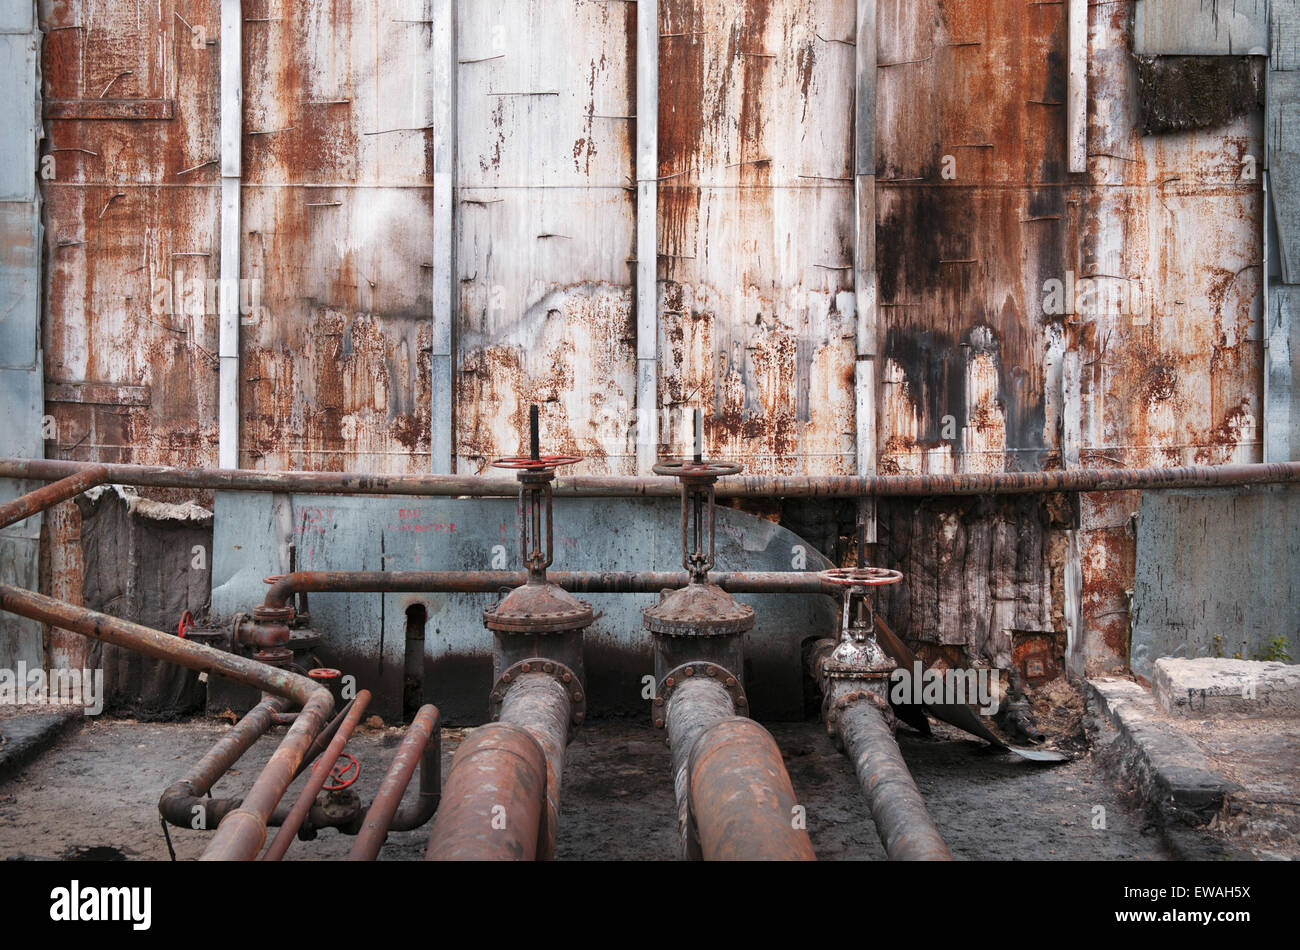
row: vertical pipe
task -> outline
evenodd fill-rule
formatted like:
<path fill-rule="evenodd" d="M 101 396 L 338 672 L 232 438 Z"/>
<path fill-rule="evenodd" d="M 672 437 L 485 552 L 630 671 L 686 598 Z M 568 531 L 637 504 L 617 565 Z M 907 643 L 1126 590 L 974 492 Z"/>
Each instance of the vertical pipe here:
<path fill-rule="evenodd" d="M 510 687 L 503 698 L 498 721 L 525 728 L 545 751 L 547 766 L 545 836 L 538 850 L 538 860 L 553 859 L 557 832 L 564 755 L 568 739 L 572 705 L 566 688 L 552 676 L 544 673 L 530 673 L 519 677 Z"/>
<path fill-rule="evenodd" d="M 240 266 L 241 202 L 240 197 L 242 126 L 242 37 L 243 21 L 241 0 L 221 0 L 220 14 L 221 176 L 221 233 L 218 356 L 219 360 L 218 463 L 221 468 L 236 469 L 239 463 L 239 376 L 240 354 L 239 328 L 241 295 L 239 291 Z"/>
<path fill-rule="evenodd" d="M 809 837 L 800 820 L 795 795 L 779 749 L 769 733 L 753 720 L 737 716 L 714 724 L 693 743 L 689 760 L 690 806 L 703 860 L 728 861 L 817 860 Z"/>
<path fill-rule="evenodd" d="M 853 763 L 864 792 L 879 835 L 891 860 L 952 860 L 952 855 L 929 816 L 922 797 L 902 757 L 891 730 L 880 711 L 867 702 L 859 701 L 850 704 L 841 711 L 838 728 L 847 755 Z"/>
<path fill-rule="evenodd" d="M 1088 22 L 1088 0 L 1067 0 L 1068 33 L 1067 122 L 1067 139 L 1068 169 L 1071 174 L 1087 172 L 1086 155 Z"/>
<path fill-rule="evenodd" d="M 657 0 L 639 0 L 636 4 L 637 28 L 636 69 L 637 73 L 636 138 L 637 218 L 636 251 L 637 424 L 636 429 L 636 470 L 638 474 L 648 475 L 656 460 L 659 439 L 657 382 L 658 378 L 658 227 L 657 212 L 658 178 L 659 16 Z"/>
<path fill-rule="evenodd" d="M 855 206 L 854 289 L 857 318 L 855 377 L 855 462 L 857 475 L 874 475 L 877 468 L 877 370 L 878 320 L 876 274 L 875 138 L 877 50 L 876 45 L 876 0 L 857 0 L 855 70 L 853 199 Z M 857 519 L 865 542 L 874 543 L 876 539 L 875 498 L 862 498 L 858 504 Z"/>
<path fill-rule="evenodd" d="M 456 91 L 456 39 L 455 0 L 432 0 L 432 65 L 434 160 L 432 277 L 432 332 L 431 355 L 432 386 L 430 436 L 430 471 L 434 474 L 450 474 L 453 469 L 452 435 L 454 422 L 452 364 L 455 299 Z"/>

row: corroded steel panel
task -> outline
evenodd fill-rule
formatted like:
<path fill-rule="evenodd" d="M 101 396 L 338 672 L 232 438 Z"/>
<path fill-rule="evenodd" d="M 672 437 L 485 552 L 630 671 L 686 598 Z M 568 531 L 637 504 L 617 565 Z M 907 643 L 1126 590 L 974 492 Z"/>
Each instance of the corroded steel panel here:
<path fill-rule="evenodd" d="M 457 261 L 459 304 L 456 312 L 455 449 L 457 471 L 478 472 L 494 457 L 525 450 L 528 404 L 541 404 L 544 449 L 585 456 L 579 474 L 633 474 L 637 431 L 635 317 L 633 303 L 635 260 L 635 8 L 633 4 L 477 0 L 458 4 L 457 138 L 458 146 Z"/>
<path fill-rule="evenodd" d="M 680 453 L 689 446 L 691 409 L 705 408 L 706 451 L 739 460 L 753 473 L 839 474 L 854 471 L 854 375 L 856 318 L 853 277 L 855 216 L 852 181 L 855 4 L 842 2 L 668 0 L 660 3 L 659 158 L 660 397 L 665 448 Z"/>
<path fill-rule="evenodd" d="M 428 471 L 431 409 L 431 282 L 433 148 L 430 27 L 423 3 L 244 4 L 244 109 L 241 274 L 249 293 L 241 318 L 241 463 L 251 467 L 415 473 Z"/>

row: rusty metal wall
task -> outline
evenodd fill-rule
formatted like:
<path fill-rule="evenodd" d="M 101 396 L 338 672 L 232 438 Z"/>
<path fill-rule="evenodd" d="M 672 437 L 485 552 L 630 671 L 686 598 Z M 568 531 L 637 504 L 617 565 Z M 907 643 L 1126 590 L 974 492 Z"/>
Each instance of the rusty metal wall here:
<path fill-rule="evenodd" d="M 688 417 L 695 406 L 706 408 L 707 451 L 742 461 L 750 472 L 769 474 L 837 474 L 854 472 L 854 377 L 856 321 L 853 274 L 855 215 L 852 181 L 855 3 L 826 0 L 664 0 L 660 5 L 659 92 L 659 188 L 660 397 L 664 448 L 681 452 L 689 445 Z"/>
<path fill-rule="evenodd" d="M 462 0 L 457 7 L 457 287 L 454 451 L 457 471 L 480 472 L 493 457 L 526 451 L 528 404 L 540 403 L 545 451 L 580 454 L 588 459 L 575 471 L 592 474 L 631 474 L 635 472 L 636 338 L 633 293 L 635 258 L 635 4 L 573 2 L 569 0 Z"/>
<path fill-rule="evenodd" d="M 856 419 L 854 117 L 872 112 L 855 100 L 859 4 L 848 0 L 659 0 L 658 116 L 637 117 L 636 5 L 592 0 L 459 0 L 447 21 L 435 0 L 338 0 L 330 5 L 244 0 L 240 259 L 240 464 L 248 467 L 428 472 L 436 426 L 448 425 L 455 470 L 476 473 L 495 455 L 519 452 L 528 403 L 542 403 L 546 449 L 586 455 L 581 473 L 631 474 L 637 465 L 636 124 L 658 124 L 658 450 L 684 450 L 690 408 L 705 408 L 707 451 L 741 460 L 753 473 L 852 473 L 857 431 L 874 431 L 879 472 L 981 471 L 1258 460 L 1262 389 L 1260 185 L 1243 170 L 1264 151 L 1258 110 L 1215 128 L 1142 137 L 1138 126 L 1132 2 L 1088 5 L 1087 173 L 1067 171 L 1068 3 L 879 0 L 875 7 L 875 334 L 879 347 L 874 419 Z M 46 409 L 58 425 L 50 456 L 193 465 L 217 462 L 217 300 L 208 286 L 220 273 L 218 2 L 41 1 L 46 147 L 59 171 L 44 184 Z M 1075 650 L 1100 669 L 1125 661 L 1137 493 L 1085 497 L 1076 534 L 1051 517 L 1035 518 L 1033 607 L 1033 631 L 1069 625 Z M 434 321 L 435 153 L 455 140 L 451 393 L 435 391 L 431 362 L 444 354 Z M 1006 636 L 942 607 L 973 584 L 997 601 L 1000 582 L 977 566 L 929 582 L 915 616 L 939 616 L 932 642 L 1004 655 Z M 76 510 L 64 505 L 49 517 L 49 590 L 76 600 L 79 580 Z M 454 32 L 454 128 L 433 128 L 446 89 L 434 88 L 443 27 Z M 1001 537 L 1006 513 L 962 515 L 972 538 Z M 888 524 L 950 522 L 891 511 Z"/>

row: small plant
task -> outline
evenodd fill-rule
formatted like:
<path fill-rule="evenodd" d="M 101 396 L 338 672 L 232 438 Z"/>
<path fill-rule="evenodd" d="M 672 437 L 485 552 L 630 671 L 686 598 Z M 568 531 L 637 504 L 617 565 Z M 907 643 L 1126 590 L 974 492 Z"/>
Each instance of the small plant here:
<path fill-rule="evenodd" d="M 1264 661 L 1292 662 L 1292 658 L 1288 650 L 1289 644 L 1285 636 L 1280 634 L 1265 642 L 1256 653 L 1254 659 Z"/>

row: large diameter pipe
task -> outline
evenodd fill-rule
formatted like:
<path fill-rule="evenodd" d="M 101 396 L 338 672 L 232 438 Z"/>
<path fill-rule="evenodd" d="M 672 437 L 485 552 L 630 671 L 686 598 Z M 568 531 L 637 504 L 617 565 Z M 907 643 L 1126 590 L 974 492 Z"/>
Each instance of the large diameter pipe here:
<path fill-rule="evenodd" d="M 1083 469 L 976 474 L 825 476 L 731 476 L 720 479 L 715 489 L 717 497 L 835 497 L 844 498 L 999 494 L 1236 486 L 1241 485 L 1300 482 L 1300 461 L 1233 465 L 1150 468 Z M 219 469 L 193 469 L 116 464 L 104 466 L 111 482 L 156 487 L 317 494 L 360 494 L 434 496 L 513 497 L 518 495 L 518 481 L 492 476 L 438 475 L 399 476 L 351 473 L 295 472 Z M 679 497 L 679 487 L 673 478 L 631 476 L 567 476 L 554 481 L 553 495 L 577 497 Z M 77 473 L 91 462 L 0 458 L 0 477 L 53 481 Z"/>
<path fill-rule="evenodd" d="M 878 709 L 865 700 L 850 704 L 840 712 L 838 728 L 846 753 L 854 765 L 879 835 L 890 860 L 944 861 L 953 859 L 951 854 L 929 815 L 922 797 L 904 761 L 891 729 Z"/>
<path fill-rule="evenodd" d="M 319 793 L 323 787 L 343 750 L 368 706 L 371 696 L 370 691 L 362 689 L 357 695 L 347 715 L 309 776 L 293 806 L 263 856 L 263 860 L 277 861 L 282 859 L 311 810 Z"/>
<path fill-rule="evenodd" d="M 394 822 L 406 790 L 418 765 L 422 770 L 416 814 L 431 815 L 438 800 L 439 758 L 441 754 L 439 712 L 434 705 L 425 705 L 419 709 L 407 730 L 376 796 L 366 814 L 361 830 L 348 855 L 350 861 L 376 859 Z M 432 783 L 428 782 L 432 771 Z"/>
<path fill-rule="evenodd" d="M 426 858 L 435 861 L 535 861 L 546 827 L 547 758 L 544 749 L 527 729 L 508 723 L 496 721 L 473 730 L 455 753 L 430 834 Z"/>
<path fill-rule="evenodd" d="M 68 475 L 60 480 L 44 486 L 0 506 L 0 528 L 7 527 L 74 497 L 89 489 L 102 484 L 108 480 L 108 470 L 103 464 L 95 464 Z"/>
<path fill-rule="evenodd" d="M 682 858 L 698 861 L 702 855 L 691 819 L 689 789 L 689 767 L 691 750 L 696 740 L 712 726 L 735 716 L 735 707 L 730 695 L 723 685 L 712 678 L 694 677 L 680 684 L 669 697 L 665 718 L 671 755 L 678 824 L 679 850 Z"/>
<path fill-rule="evenodd" d="M 529 673 L 518 677 L 504 695 L 497 720 L 524 728 L 536 739 L 546 754 L 547 770 L 545 835 L 538 849 L 538 860 L 552 860 L 556 842 L 564 757 L 568 739 L 572 708 L 572 704 L 567 690 L 555 677 L 545 673 Z"/>
<path fill-rule="evenodd" d="M 740 716 L 716 723 L 701 735 L 692 747 L 689 766 L 691 811 L 704 861 L 816 861 L 780 751 L 770 734 L 758 723 Z"/>

